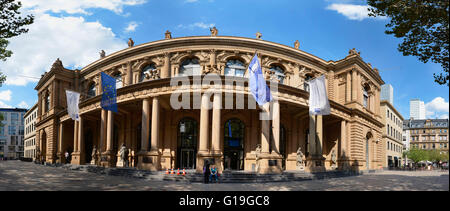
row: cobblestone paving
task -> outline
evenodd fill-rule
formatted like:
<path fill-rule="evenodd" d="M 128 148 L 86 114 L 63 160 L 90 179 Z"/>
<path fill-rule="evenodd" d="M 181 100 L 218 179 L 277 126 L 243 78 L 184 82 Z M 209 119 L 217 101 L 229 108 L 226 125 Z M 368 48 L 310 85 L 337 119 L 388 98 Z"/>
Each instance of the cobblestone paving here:
<path fill-rule="evenodd" d="M 28 191 L 32 190 L 49 191 L 68 190 L 66 191 L 92 190 L 96 191 L 101 190 L 122 190 L 139 191 L 143 190 L 156 191 L 166 191 L 170 190 L 181 191 L 189 190 L 196 191 L 298 191 L 320 191 L 324 190 L 341 191 L 348 191 L 352 190 L 361 191 L 434 191 L 438 190 L 443 191 L 449 191 L 449 171 L 424 171 L 414 172 L 386 171 L 356 176 L 318 180 L 291 182 L 280 182 L 260 184 L 256 183 L 238 184 L 209 184 L 174 182 L 148 181 L 148 180 L 113 176 L 109 176 L 70 170 L 53 167 L 37 165 L 32 163 L 17 161 L 0 161 L 0 191 Z"/>

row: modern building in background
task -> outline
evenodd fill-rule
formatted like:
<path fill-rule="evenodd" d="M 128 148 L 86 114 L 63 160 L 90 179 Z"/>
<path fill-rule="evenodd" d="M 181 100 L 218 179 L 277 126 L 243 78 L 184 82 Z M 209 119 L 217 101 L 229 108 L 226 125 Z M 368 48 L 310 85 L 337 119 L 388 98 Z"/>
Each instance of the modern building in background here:
<path fill-rule="evenodd" d="M 382 135 L 383 139 L 383 143 L 385 143 L 386 149 L 386 157 L 384 161 L 386 167 L 400 167 L 402 163 L 402 159 L 403 145 L 402 141 L 403 123 L 403 119 L 402 115 L 398 112 L 390 102 L 383 99 L 380 103 L 380 107 L 384 126 Z"/>
<path fill-rule="evenodd" d="M 23 157 L 24 151 L 24 116 L 28 109 L 16 108 L 0 108 L 0 111 L 3 116 L 2 126 L 0 124 L 0 158 L 15 159 L 19 159 L 17 158 Z"/>
<path fill-rule="evenodd" d="M 35 104 L 24 116 L 25 129 L 24 140 L 24 146 L 25 150 L 24 153 L 24 157 L 29 158 L 33 158 L 34 160 L 36 153 L 36 131 L 35 126 L 37 115 L 37 104 Z"/>
<path fill-rule="evenodd" d="M 423 120 L 426 119 L 426 111 L 424 102 L 419 99 L 413 99 L 411 100 L 410 101 L 410 119 L 419 119 Z"/>
<path fill-rule="evenodd" d="M 385 100 L 389 102 L 392 106 L 394 105 L 394 101 L 393 88 L 391 85 L 392 84 L 385 84 L 381 86 L 381 100 Z"/>
<path fill-rule="evenodd" d="M 431 150 L 435 149 L 445 151 L 448 153 L 448 144 L 449 134 L 448 130 L 449 126 L 449 119 L 425 119 L 423 120 L 405 120 L 404 124 L 405 126 L 405 133 L 409 134 L 409 146 L 410 148 L 414 147 L 427 150 Z"/>

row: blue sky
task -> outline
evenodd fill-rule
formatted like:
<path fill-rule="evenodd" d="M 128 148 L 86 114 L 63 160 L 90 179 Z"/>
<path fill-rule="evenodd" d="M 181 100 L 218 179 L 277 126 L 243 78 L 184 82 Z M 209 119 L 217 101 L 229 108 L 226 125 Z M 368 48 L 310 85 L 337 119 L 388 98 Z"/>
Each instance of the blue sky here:
<path fill-rule="evenodd" d="M 396 49 L 401 40 L 384 33 L 388 19 L 367 17 L 365 1 L 345 0 L 290 0 L 173 0 L 169 1 L 157 0 L 23 0 L 23 13 L 33 13 L 37 18 L 28 33 L 10 40 L 10 48 L 15 54 L 6 62 L 0 62 L 0 70 L 8 76 L 8 81 L 0 89 L 0 107 L 30 107 L 38 100 L 35 89 L 37 79 L 24 77 L 39 77 L 43 72 L 48 70 L 56 58 L 60 58 L 67 68 L 80 68 L 98 59 L 98 52 L 104 48 L 107 54 L 126 47 L 127 38 L 132 37 L 136 45 L 162 39 L 166 30 L 170 30 L 173 37 L 209 35 L 209 27 L 216 26 L 219 31 L 219 35 L 249 37 L 254 38 L 256 32 L 261 31 L 264 40 L 292 46 L 295 40 L 299 40 L 301 49 L 326 60 L 339 60 L 347 55 L 349 49 L 354 48 L 361 52 L 361 57 L 379 70 L 383 80 L 394 87 L 394 105 L 404 118 L 409 118 L 409 99 L 419 98 L 427 104 L 428 118 L 444 117 L 448 118 L 449 87 L 434 83 L 433 73 L 442 71 L 440 65 L 431 63 L 423 64 L 415 57 L 405 57 Z"/>

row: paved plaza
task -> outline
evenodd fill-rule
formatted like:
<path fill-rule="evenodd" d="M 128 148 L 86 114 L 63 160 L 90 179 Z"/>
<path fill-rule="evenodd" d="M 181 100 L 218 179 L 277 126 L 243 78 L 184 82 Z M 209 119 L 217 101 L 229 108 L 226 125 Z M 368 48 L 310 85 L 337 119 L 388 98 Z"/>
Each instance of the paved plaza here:
<path fill-rule="evenodd" d="M 200 191 L 316 191 L 324 191 L 328 190 L 335 191 L 437 191 L 449 191 L 449 175 L 448 171 L 419 171 L 415 172 L 389 171 L 385 171 L 355 176 L 328 179 L 288 182 L 261 183 L 217 184 L 185 183 L 181 182 L 151 181 L 142 179 L 103 175 L 78 171 L 68 170 L 63 168 L 38 165 L 33 163 L 17 161 L 0 161 L 0 191 L 31 191 L 35 190 L 44 191 L 97 191 L 101 190 L 160 191 L 183 191 L 187 190 Z"/>

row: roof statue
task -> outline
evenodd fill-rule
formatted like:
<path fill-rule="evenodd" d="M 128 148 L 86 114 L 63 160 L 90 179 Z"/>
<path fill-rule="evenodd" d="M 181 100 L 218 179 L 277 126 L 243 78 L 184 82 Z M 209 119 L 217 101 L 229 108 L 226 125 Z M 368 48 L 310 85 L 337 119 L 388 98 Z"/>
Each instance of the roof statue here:
<path fill-rule="evenodd" d="M 165 33 L 165 39 L 172 39 L 172 36 L 170 31 L 168 29 Z"/>
<path fill-rule="evenodd" d="M 256 38 L 259 39 L 261 39 L 262 35 L 260 32 L 257 32 L 256 34 Z"/>
<path fill-rule="evenodd" d="M 101 50 L 100 54 L 100 58 L 104 58 L 105 56 L 105 51 L 103 50 Z"/>
<path fill-rule="evenodd" d="M 134 40 L 133 42 L 132 38 L 129 38 L 128 45 L 129 47 L 133 47 L 134 45 Z"/>
<path fill-rule="evenodd" d="M 52 65 L 52 66 L 51 70 L 55 69 L 64 68 L 62 62 L 58 57 L 57 59 Z"/>
<path fill-rule="evenodd" d="M 297 39 L 294 44 L 294 48 L 297 49 L 299 49 L 300 45 L 300 43 Z"/>
<path fill-rule="evenodd" d="M 349 50 L 349 55 L 356 55 L 360 56 L 360 52 L 356 51 L 354 47 L 353 49 Z"/>
<path fill-rule="evenodd" d="M 216 27 L 215 26 L 212 28 L 210 28 L 211 36 L 214 37 L 218 35 L 218 31 Z"/>

